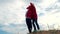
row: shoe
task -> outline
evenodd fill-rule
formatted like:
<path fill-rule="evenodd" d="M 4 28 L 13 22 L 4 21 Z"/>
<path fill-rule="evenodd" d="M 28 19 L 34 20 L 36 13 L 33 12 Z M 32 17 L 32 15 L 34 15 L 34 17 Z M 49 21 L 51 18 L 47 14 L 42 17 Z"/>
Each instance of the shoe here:
<path fill-rule="evenodd" d="M 37 30 L 32 31 L 35 32 L 37 32 Z"/>

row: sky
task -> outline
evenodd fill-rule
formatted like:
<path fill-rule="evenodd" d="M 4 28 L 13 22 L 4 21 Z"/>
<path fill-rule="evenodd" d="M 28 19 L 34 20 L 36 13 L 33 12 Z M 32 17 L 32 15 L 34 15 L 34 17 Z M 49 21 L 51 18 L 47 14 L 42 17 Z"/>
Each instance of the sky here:
<path fill-rule="evenodd" d="M 44 30 L 55 29 L 59 29 L 60 31 L 60 20 L 59 22 L 60 18 L 60 7 L 59 3 L 60 5 L 60 0 L 0 0 L 0 34 L 5 34 L 3 33 L 9 34 L 24 34 L 28 33 L 27 24 L 26 26 L 25 17 L 26 19 L 25 15 L 27 11 L 26 6 L 27 8 L 30 2 L 34 3 L 34 5 L 35 5 L 38 17 L 38 23 L 40 27 L 40 30 Z M 23 33 L 23 32 L 24 32 L 25 33 Z"/>

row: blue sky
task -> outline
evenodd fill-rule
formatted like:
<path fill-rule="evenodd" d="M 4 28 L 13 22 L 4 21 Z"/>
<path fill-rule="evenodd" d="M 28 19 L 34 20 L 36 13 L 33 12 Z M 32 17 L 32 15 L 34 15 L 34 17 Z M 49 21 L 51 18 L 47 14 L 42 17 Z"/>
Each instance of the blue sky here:
<path fill-rule="evenodd" d="M 60 18 L 60 7 L 59 3 L 60 5 L 60 0 L 0 0 L 0 31 L 1 33 L 0 34 L 2 33 L 2 34 L 6 33 L 7 34 L 7 33 L 14 34 L 20 33 L 20 34 L 24 34 L 28 32 L 26 23 L 25 22 L 25 15 L 27 11 L 26 8 L 29 4 L 30 2 L 34 3 L 35 6 L 37 11 L 38 17 L 38 22 L 41 28 L 41 30 L 45 30 L 54 29 L 60 29 L 60 20 L 59 22 Z M 25 33 L 23 33 L 23 32 L 24 32 Z"/>

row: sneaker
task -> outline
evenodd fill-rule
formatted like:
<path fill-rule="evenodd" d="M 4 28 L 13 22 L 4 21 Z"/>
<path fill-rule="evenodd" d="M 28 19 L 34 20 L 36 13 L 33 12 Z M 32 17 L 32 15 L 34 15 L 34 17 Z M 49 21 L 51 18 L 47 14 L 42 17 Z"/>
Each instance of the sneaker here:
<path fill-rule="evenodd" d="M 37 30 L 32 31 L 35 32 L 37 32 Z"/>

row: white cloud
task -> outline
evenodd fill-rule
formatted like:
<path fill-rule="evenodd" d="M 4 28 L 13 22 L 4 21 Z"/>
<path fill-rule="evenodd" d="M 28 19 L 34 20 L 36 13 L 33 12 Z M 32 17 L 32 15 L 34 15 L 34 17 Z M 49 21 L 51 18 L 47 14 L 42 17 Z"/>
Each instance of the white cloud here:
<path fill-rule="evenodd" d="M 15 32 L 18 33 L 20 31 L 20 34 L 23 33 L 23 31 L 22 30 L 24 30 L 24 32 L 27 32 L 27 28 L 25 23 L 25 14 L 27 10 L 26 10 L 26 8 L 29 5 L 29 2 L 27 2 L 23 0 L 13 0 L 13 1 L 11 0 L 11 1 L 9 0 L 9 1 L 6 0 L 6 1 L 3 1 L 3 4 L 1 3 L 1 5 L 0 5 L 0 24 L 4 24 L 1 26 L 6 25 L 6 26 L 2 27 L 3 30 L 15 33 Z M 54 9 L 54 10 L 53 9 L 50 11 L 47 12 L 47 11 L 45 11 L 46 10 L 46 8 L 48 8 L 51 7 L 50 5 L 53 5 L 52 7 L 54 7 L 56 1 L 57 2 L 56 4 L 60 7 L 60 5 L 59 5 L 60 3 L 57 2 L 57 0 L 43 0 L 41 3 L 39 3 L 40 2 L 40 0 L 38 1 L 37 2 L 36 1 L 33 1 L 36 7 L 37 10 L 37 13 L 38 13 L 38 23 L 43 25 L 41 25 L 41 30 L 47 30 L 48 28 L 47 24 L 50 26 L 50 24 L 54 27 L 56 26 L 56 28 L 58 28 L 58 25 L 57 24 L 59 24 L 60 25 L 60 21 L 59 21 L 60 20 L 60 12 L 59 12 L 60 10 L 59 9 L 56 9 L 56 10 Z M 53 24 L 56 24 L 55 26 L 53 26 Z M 41 12 L 43 16 L 41 16 Z M 11 23 L 14 23 L 11 25 Z M 6 2 L 5 4 L 4 2 Z M 21 25 L 22 23 L 23 25 Z M 37 2 L 39 2 L 37 3 Z M 56 23 L 58 23 L 56 24 Z M 31 1 L 32 1 L 32 0 Z M 36 2 L 36 3 L 35 3 Z M 24 23 L 24 24 L 23 24 Z M 24 25 L 25 24 L 25 25 Z M 26 29 L 26 30 L 25 29 Z M 25 33 L 24 34 L 25 34 Z"/>
<path fill-rule="evenodd" d="M 24 9 L 21 7 L 25 7 L 25 3 L 21 0 L 20 1 L 18 0 L 13 1 L 15 2 L 9 3 L 8 2 L 8 1 L 5 2 L 9 4 L 4 5 L 6 4 L 4 4 L 1 6 L 0 7 L 1 7 L 0 10 L 0 17 L 1 15 L 0 20 L 4 21 L 5 24 L 10 23 L 14 23 L 12 22 L 18 23 L 22 22 L 23 19 L 24 21 L 25 15 L 24 17 L 25 12 L 24 14 L 25 10 L 24 12 L 25 8 Z M 11 0 L 11 1 L 12 1 L 13 0 Z M 22 15 L 23 15 L 23 16 L 22 17 Z"/>
<path fill-rule="evenodd" d="M 53 4 L 58 0 L 42 0 L 44 1 L 40 4 L 39 5 L 43 8 L 45 9 L 47 7 L 51 4 Z"/>
<path fill-rule="evenodd" d="M 19 33 L 24 34 L 27 33 L 27 28 L 25 24 L 11 24 L 9 25 L 2 25 L 2 27 L 0 27 L 2 31 L 3 29 L 5 32 L 9 32 L 13 34 L 19 34 L 17 33 L 21 34 Z M 3 26 L 4 26 L 4 27 L 3 28 Z M 23 33 L 23 32 L 24 32 L 25 33 Z"/>

